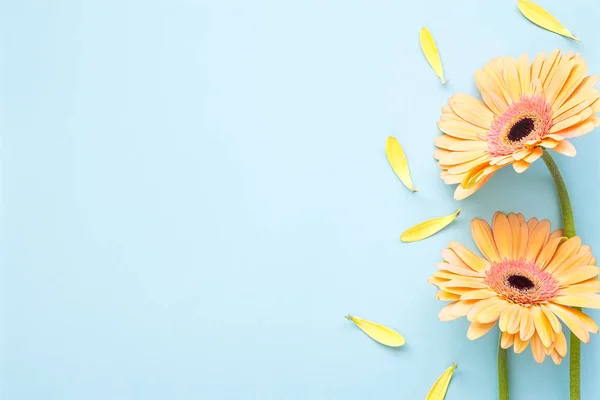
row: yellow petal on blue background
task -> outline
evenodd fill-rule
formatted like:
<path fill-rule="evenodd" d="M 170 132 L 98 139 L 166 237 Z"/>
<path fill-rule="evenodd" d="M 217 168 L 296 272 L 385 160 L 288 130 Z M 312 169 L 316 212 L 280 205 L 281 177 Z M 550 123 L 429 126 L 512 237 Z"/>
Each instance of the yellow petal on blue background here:
<path fill-rule="evenodd" d="M 443 374 L 439 377 L 431 388 L 426 397 L 425 400 L 444 400 L 453 374 L 457 367 L 457 364 L 454 364 L 443 372 Z"/>
<path fill-rule="evenodd" d="M 443 70 L 441 59 L 435 42 L 431 34 L 427 28 L 423 27 L 420 32 L 420 44 L 422 51 L 430 65 L 441 81 L 442 85 L 446 83 Z"/>
<path fill-rule="evenodd" d="M 392 347 L 400 347 L 404 345 L 405 341 L 404 337 L 394 330 L 390 328 L 380 324 L 357 317 L 348 315 L 349 316 L 344 317 L 351 321 L 366 334 L 371 338 L 381 344 Z"/>
<path fill-rule="evenodd" d="M 438 232 L 453 222 L 460 213 L 461 209 L 460 208 L 454 213 L 447 216 L 430 219 L 414 226 L 408 229 L 400 236 L 400 240 L 404 242 L 413 242 L 421 240 L 431 236 Z"/>
<path fill-rule="evenodd" d="M 576 37 L 552 15 L 541 6 L 529 0 L 518 0 L 518 7 L 522 14 L 529 20 L 535 24 L 547 30 L 577 41 L 582 41 Z"/>
<path fill-rule="evenodd" d="M 388 160 L 393 170 L 405 186 L 409 189 L 414 192 L 418 191 L 418 189 L 414 188 L 411 178 L 410 171 L 408 165 L 407 159 L 402 147 L 395 137 L 390 136 L 387 140 L 385 149 Z"/>

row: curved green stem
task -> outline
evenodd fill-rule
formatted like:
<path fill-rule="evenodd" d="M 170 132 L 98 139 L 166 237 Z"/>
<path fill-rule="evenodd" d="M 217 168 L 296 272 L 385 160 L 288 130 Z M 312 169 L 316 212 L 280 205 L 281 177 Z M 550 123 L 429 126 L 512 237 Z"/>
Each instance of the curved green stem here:
<path fill-rule="evenodd" d="M 568 192 L 564 181 L 557 165 L 548 151 L 544 150 L 542 157 L 553 179 L 559 199 L 563 223 L 564 235 L 569 238 L 575 236 L 576 234 L 573 212 Z"/>
<path fill-rule="evenodd" d="M 509 389 L 508 366 L 508 357 L 507 350 L 502 348 L 500 345 L 500 341 L 499 339 L 498 352 L 498 370 L 499 400 L 509 400 Z"/>
<path fill-rule="evenodd" d="M 576 234 L 573 212 L 568 192 L 564 181 L 557 165 L 547 150 L 544 150 L 542 157 L 553 179 L 559 199 L 563 223 L 564 235 L 569 238 L 575 236 Z M 580 357 L 581 349 L 581 343 L 577 337 L 571 332 L 570 339 L 570 400 L 580 400 L 580 377 L 581 361 Z"/>

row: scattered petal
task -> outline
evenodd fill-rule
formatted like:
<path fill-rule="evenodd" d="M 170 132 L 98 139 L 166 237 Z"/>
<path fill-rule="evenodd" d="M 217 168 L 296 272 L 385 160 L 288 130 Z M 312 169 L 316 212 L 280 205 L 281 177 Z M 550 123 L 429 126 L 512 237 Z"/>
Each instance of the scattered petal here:
<path fill-rule="evenodd" d="M 395 137 L 390 136 L 387 140 L 385 149 L 388 160 L 393 170 L 405 186 L 409 189 L 414 192 L 418 191 L 418 189 L 414 188 L 411 178 L 407 160 L 402 147 Z"/>
<path fill-rule="evenodd" d="M 437 47 L 433 38 L 431 34 L 427 28 L 423 27 L 420 32 L 420 45 L 423 52 L 428 62 L 443 84 L 447 82 L 444 77 L 443 69 L 440 56 Z"/>
<path fill-rule="evenodd" d="M 460 213 L 461 209 L 459 208 L 455 213 L 447 216 L 435 218 L 425 221 L 414 226 L 405 231 L 400 237 L 400 240 L 404 242 L 413 242 L 421 240 L 431 236 L 443 229 L 453 221 Z"/>
<path fill-rule="evenodd" d="M 425 400 L 443 400 L 445 397 L 453 374 L 457 367 L 457 364 L 454 364 L 443 372 L 443 374 L 439 377 L 431 388 L 427 395 Z"/>
<path fill-rule="evenodd" d="M 535 24 L 545 29 L 563 36 L 567 37 L 576 41 L 581 41 L 576 37 L 553 16 L 543 8 L 537 4 L 529 0 L 518 0 L 518 8 L 525 17 Z"/>
<path fill-rule="evenodd" d="M 356 317 L 348 315 L 346 318 L 354 323 L 366 334 L 371 338 L 381 344 L 392 347 L 400 347 L 404 345 L 405 341 L 404 337 L 392 329 L 383 325 Z"/>

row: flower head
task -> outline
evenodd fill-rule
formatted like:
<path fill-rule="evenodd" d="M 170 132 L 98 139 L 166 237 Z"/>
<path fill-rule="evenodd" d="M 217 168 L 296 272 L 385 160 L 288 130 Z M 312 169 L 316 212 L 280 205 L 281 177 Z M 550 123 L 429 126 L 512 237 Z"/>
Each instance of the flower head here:
<path fill-rule="evenodd" d="M 471 323 L 467 335 L 472 340 L 479 338 L 491 330 L 497 321 L 501 334 L 501 347 L 506 348 L 513 346 L 516 354 L 524 351 L 530 343 L 534 359 L 540 364 L 549 354 L 557 365 L 567 353 L 567 344 L 560 320 L 585 344 L 590 340 L 589 333 L 598 333 L 598 325 L 588 316 L 574 307 L 600 308 L 600 281 L 598 277 L 600 271 L 588 245 L 582 247 L 580 237 L 565 238 L 561 229 L 551 233 L 549 220 L 538 221 L 535 217 L 526 222 L 521 214 L 512 214 L 495 213 L 492 227 L 485 221 L 478 219 L 473 220 L 471 226 L 473 238 L 483 257 L 472 252 L 459 243 L 453 242 L 442 253 L 444 260 L 428 282 L 440 288 L 437 294 L 438 299 L 452 302 L 441 310 L 439 317 L 443 322 L 465 316 Z"/>
<path fill-rule="evenodd" d="M 441 176 L 447 184 L 459 184 L 455 193 L 455 199 L 463 199 L 472 194 L 487 182 L 498 169 L 510 164 L 519 173 L 524 171 L 542 155 L 542 147 L 570 156 L 576 155 L 575 147 L 566 139 L 587 134 L 600 124 L 600 118 L 594 115 L 600 111 L 599 91 L 595 88 L 600 76 L 586 76 L 586 62 L 576 54 L 563 54 L 557 50 L 546 57 L 541 53 L 530 63 L 527 55 L 523 55 L 518 60 L 508 57 L 493 59 L 475 73 L 475 81 L 484 101 L 465 94 L 454 94 L 442 109 L 443 114 L 438 123 L 439 128 L 444 134 L 436 139 L 437 150 L 435 156 L 442 171 Z"/>

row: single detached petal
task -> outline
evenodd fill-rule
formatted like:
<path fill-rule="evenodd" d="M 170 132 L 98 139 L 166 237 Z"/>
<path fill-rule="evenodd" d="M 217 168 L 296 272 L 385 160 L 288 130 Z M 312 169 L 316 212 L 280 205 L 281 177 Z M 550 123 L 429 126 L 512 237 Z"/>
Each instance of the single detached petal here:
<path fill-rule="evenodd" d="M 534 2 L 527 0 L 518 0 L 518 8 L 525 17 L 535 24 L 547 30 L 577 41 L 581 41 L 576 37 L 553 16 L 543 8 Z"/>
<path fill-rule="evenodd" d="M 454 364 L 443 372 L 441 376 L 439 377 L 431 388 L 426 397 L 425 400 L 444 400 L 453 374 L 457 367 L 457 364 Z"/>
<path fill-rule="evenodd" d="M 392 347 L 399 347 L 404 345 L 405 341 L 404 337 L 394 330 L 383 325 L 356 317 L 348 315 L 346 318 L 354 323 L 366 334 L 371 338 L 381 344 Z"/>
<path fill-rule="evenodd" d="M 413 242 L 421 240 L 431 236 L 443 229 L 453 221 L 460 213 L 461 209 L 459 208 L 456 212 L 450 215 L 431 219 L 418 224 L 408 229 L 400 236 L 400 240 L 404 242 Z"/>
<path fill-rule="evenodd" d="M 405 186 L 413 192 L 417 191 L 419 189 L 414 188 L 411 178 L 410 171 L 408 165 L 407 159 L 402 147 L 396 138 L 390 136 L 387 140 L 385 149 L 388 161 L 396 174 Z"/>
<path fill-rule="evenodd" d="M 446 83 L 444 76 L 441 59 L 435 42 L 431 34 L 427 28 L 423 27 L 420 32 L 419 40 L 422 51 L 431 67 L 439 78 L 443 85 Z"/>

